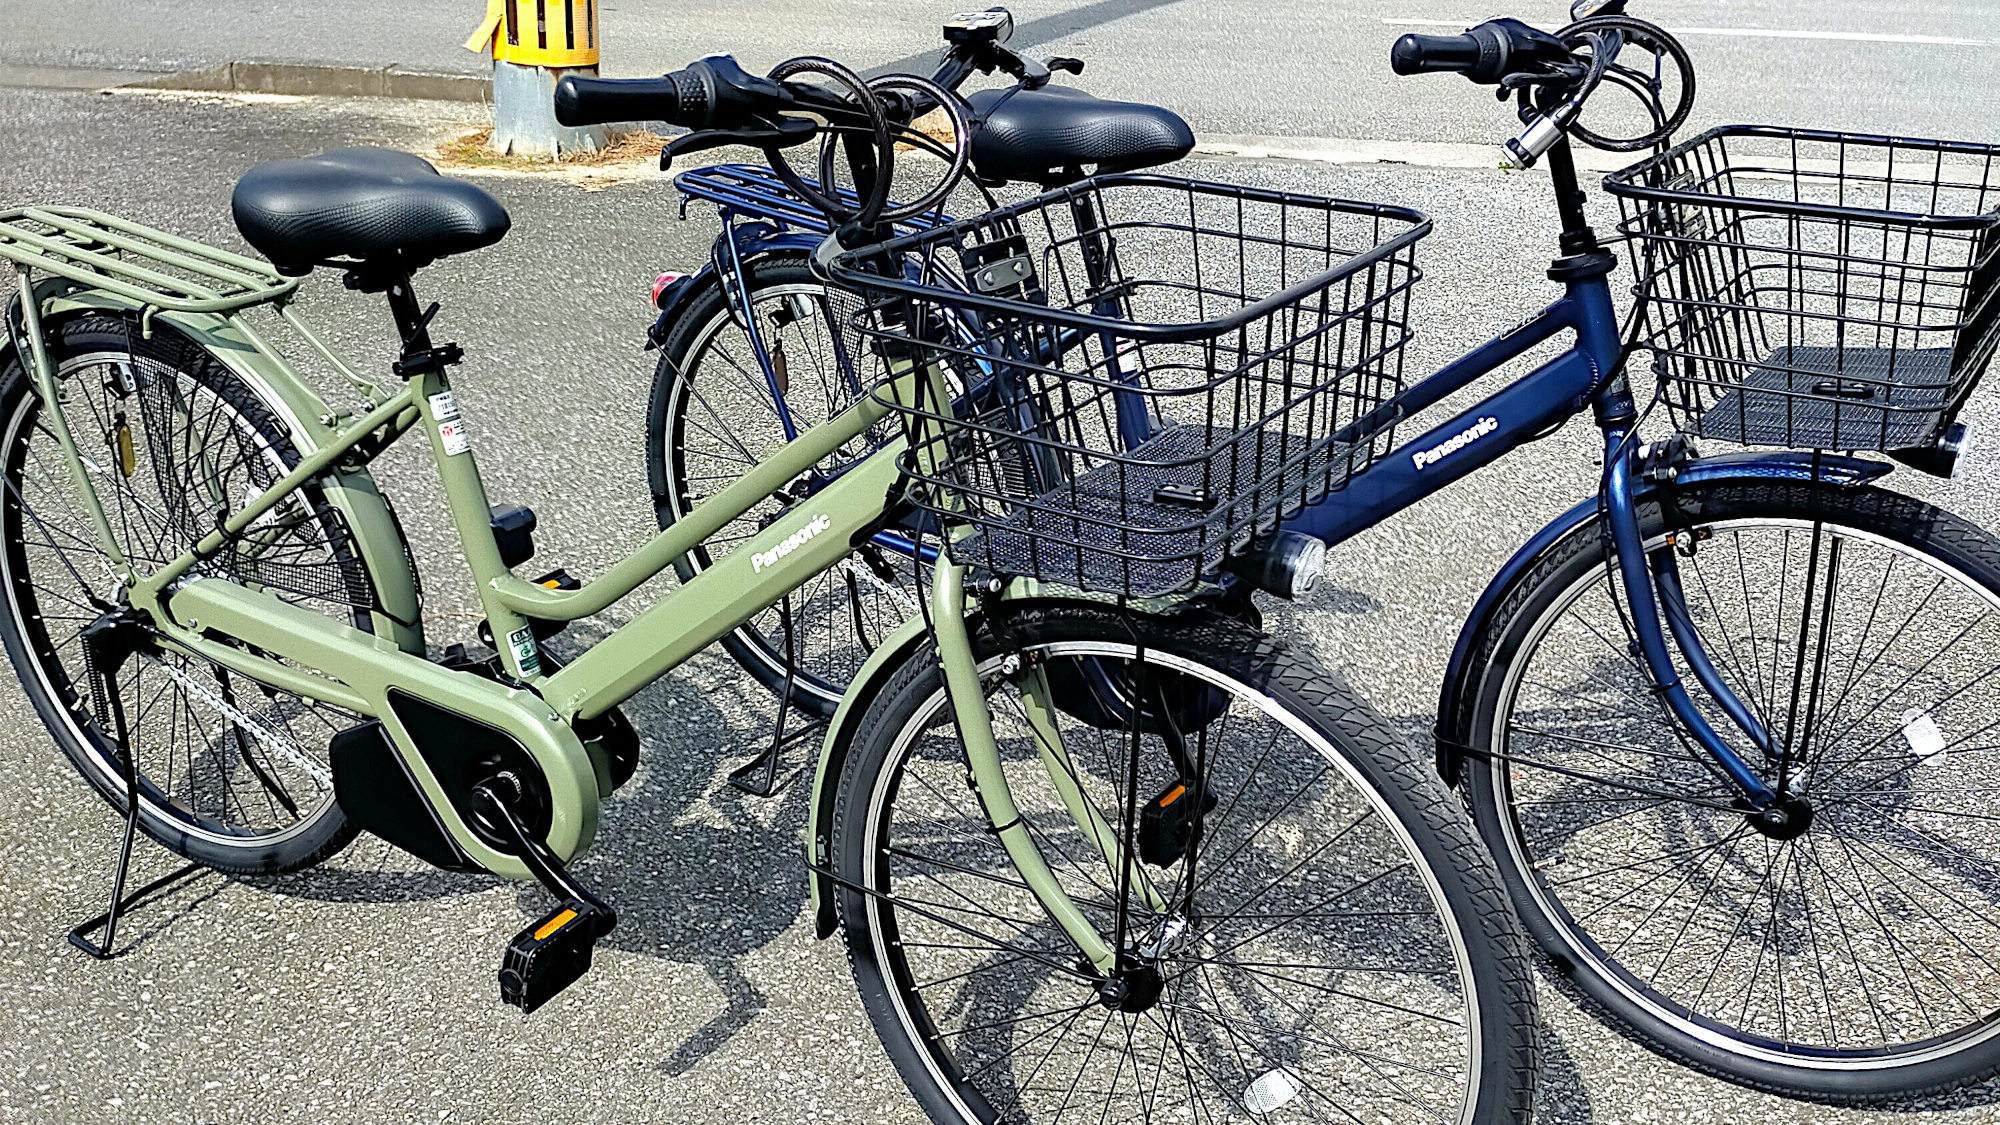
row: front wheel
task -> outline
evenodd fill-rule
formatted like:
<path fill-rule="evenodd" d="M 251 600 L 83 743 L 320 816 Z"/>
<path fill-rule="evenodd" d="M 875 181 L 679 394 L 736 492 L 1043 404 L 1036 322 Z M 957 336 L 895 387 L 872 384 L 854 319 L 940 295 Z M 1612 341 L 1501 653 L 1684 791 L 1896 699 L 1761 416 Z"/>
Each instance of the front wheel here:
<path fill-rule="evenodd" d="M 839 910 L 858 987 L 882 1042 L 915 1095 L 938 1123 L 1224 1120 L 1526 1122 L 1532 1104 L 1537 1011 L 1523 943 L 1490 863 L 1439 781 L 1366 705 L 1302 655 L 1239 623 L 1192 610 L 1166 619 L 1071 603 L 1019 611 L 996 638 L 975 634 L 1005 775 L 1032 838 L 1068 895 L 1107 942 L 1124 935 L 1114 990 L 1057 927 L 1008 859 L 974 792 L 934 651 L 912 656 L 873 701 L 840 774 L 832 830 Z M 1145 863 L 1113 863 L 1105 839 L 1127 841 Z"/>
<path fill-rule="evenodd" d="M 1650 550 L 1675 550 L 1689 613 L 1722 677 L 1772 734 L 1778 753 L 1752 746 L 1683 668 L 1697 706 L 1774 789 L 1782 781 L 1795 814 L 1780 828 L 1751 817 L 1716 764 L 1694 746 L 1656 699 L 1607 586 L 1603 537 L 1593 521 L 1551 546 L 1525 572 L 1472 652 L 1459 729 L 1470 732 L 1466 798 L 1530 932 L 1592 1002 L 1639 1041 L 1677 1062 L 1756 1088 L 1835 1102 L 1874 1102 L 1964 1086 L 2000 1071 L 2000 754 L 2000 543 L 1964 520 L 1887 490 L 1781 482 L 1720 482 L 1681 489 L 1671 534 L 1655 505 L 1640 510 Z"/>

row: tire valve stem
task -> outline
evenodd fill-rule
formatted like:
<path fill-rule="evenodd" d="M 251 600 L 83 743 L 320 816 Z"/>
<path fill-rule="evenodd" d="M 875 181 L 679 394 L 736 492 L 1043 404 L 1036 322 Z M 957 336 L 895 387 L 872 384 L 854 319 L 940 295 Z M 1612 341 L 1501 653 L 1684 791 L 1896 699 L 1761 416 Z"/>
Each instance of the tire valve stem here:
<path fill-rule="evenodd" d="M 774 381 L 781 397 L 789 397 L 789 385 L 788 364 L 784 350 L 783 341 L 774 341 L 770 357 Z"/>
<path fill-rule="evenodd" d="M 123 476 L 128 479 L 134 474 L 136 467 L 136 452 L 130 428 L 125 413 L 121 411 L 114 415 L 114 420 L 111 436 L 111 442 L 115 449 L 119 468 Z"/>

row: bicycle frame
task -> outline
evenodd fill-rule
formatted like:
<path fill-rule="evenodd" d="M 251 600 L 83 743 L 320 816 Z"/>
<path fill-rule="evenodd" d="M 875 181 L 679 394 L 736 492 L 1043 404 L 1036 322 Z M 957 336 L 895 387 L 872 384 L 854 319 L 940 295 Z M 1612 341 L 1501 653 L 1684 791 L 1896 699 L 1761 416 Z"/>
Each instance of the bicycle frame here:
<path fill-rule="evenodd" d="M 461 421 L 442 364 L 411 373 L 404 385 L 305 454 L 281 479 L 234 511 L 190 549 L 152 573 L 139 573 L 123 558 L 69 427 L 44 339 L 41 307 L 24 269 L 21 312 L 36 388 L 101 544 L 120 571 L 132 606 L 148 613 L 159 640 L 261 683 L 379 720 L 453 841 L 471 862 L 497 873 L 525 879 L 535 874 L 518 858 L 491 848 L 473 831 L 403 721 L 398 700 L 411 697 L 503 732 L 532 756 L 546 781 L 552 808 L 547 844 L 564 861 L 586 848 L 594 835 L 601 784 L 571 723 L 599 716 L 834 564 L 881 524 L 896 504 L 904 444 L 893 440 L 837 474 L 816 493 L 560 669 L 548 670 L 540 659 L 531 621 L 573 621 L 607 608 L 882 420 L 888 409 L 871 395 L 796 439 L 588 583 L 562 591 L 518 579 L 502 561 L 490 525 L 486 492 L 472 450 L 447 439 L 447 423 Z M 341 467 L 352 470 L 419 426 L 426 430 L 454 526 L 498 647 L 506 683 L 448 668 L 252 586 L 200 577 L 195 569 L 297 490 Z M 995 824 L 1018 821 L 976 680 L 972 690 L 954 692 L 981 798 Z M 1079 912 L 1029 841 L 1008 841 L 1024 879 L 1091 962 L 1109 971 L 1115 954 Z M 955 682 L 973 663 L 962 570 L 939 558 L 932 579 L 938 650 Z M 409 352 L 428 352 L 429 339 L 406 278 L 387 286 Z M 1117 862 L 1117 845 L 1099 833 L 1109 861 Z"/>
<path fill-rule="evenodd" d="M 1336 491 L 1283 523 L 1285 527 L 1337 544 L 1496 461 L 1518 447 L 1551 433 L 1569 418 L 1589 407 L 1605 437 L 1604 505 L 1642 659 L 1663 701 L 1696 744 L 1712 757 L 1746 799 L 1759 808 L 1772 804 L 1777 796 L 1697 709 L 1681 680 L 1666 641 L 1668 631 L 1698 680 L 1742 732 L 1761 750 L 1771 751 L 1770 736 L 1715 670 L 1688 617 L 1670 550 L 1663 559 L 1648 559 L 1638 523 L 1637 443 L 1631 439 L 1636 417 L 1621 371 L 1626 352 L 1608 280 L 1616 259 L 1598 246 L 1583 217 L 1569 146 L 1564 140 L 1547 154 L 1564 223 L 1564 257 L 1551 268 L 1550 277 L 1565 282 L 1566 294 L 1520 325 L 1452 362 L 1376 409 L 1384 423 L 1426 409 L 1565 331 L 1574 333 L 1573 346 L 1469 408 L 1398 446 Z"/>

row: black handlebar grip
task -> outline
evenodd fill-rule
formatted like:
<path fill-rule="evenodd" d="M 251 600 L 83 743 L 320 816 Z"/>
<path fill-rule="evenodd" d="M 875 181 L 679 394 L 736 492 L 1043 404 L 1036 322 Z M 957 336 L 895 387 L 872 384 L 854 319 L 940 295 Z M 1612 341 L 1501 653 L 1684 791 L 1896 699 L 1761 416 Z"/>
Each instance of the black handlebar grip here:
<path fill-rule="evenodd" d="M 652 78 L 614 79 L 566 76 L 559 80 L 553 97 L 557 122 L 572 127 L 628 121 L 662 121 L 694 130 L 709 126 L 714 107 L 707 83 L 689 69 Z"/>
<path fill-rule="evenodd" d="M 1480 65 L 1483 45 L 1473 34 L 1443 35 L 1405 34 L 1395 41 L 1391 54 L 1392 69 L 1399 75 L 1439 72 L 1470 73 Z"/>

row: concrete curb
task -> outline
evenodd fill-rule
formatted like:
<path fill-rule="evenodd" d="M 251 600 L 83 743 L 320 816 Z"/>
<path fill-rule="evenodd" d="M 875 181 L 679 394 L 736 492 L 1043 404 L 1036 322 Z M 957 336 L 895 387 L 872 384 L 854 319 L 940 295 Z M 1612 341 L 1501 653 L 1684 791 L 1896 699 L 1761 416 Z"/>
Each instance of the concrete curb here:
<path fill-rule="evenodd" d="M 491 101 L 491 80 L 485 76 L 417 71 L 396 65 L 380 68 L 326 66 L 252 61 L 227 63 L 213 67 L 181 71 L 125 84 L 122 88 L 270 94 L 301 96 L 356 96 L 486 103 Z"/>

